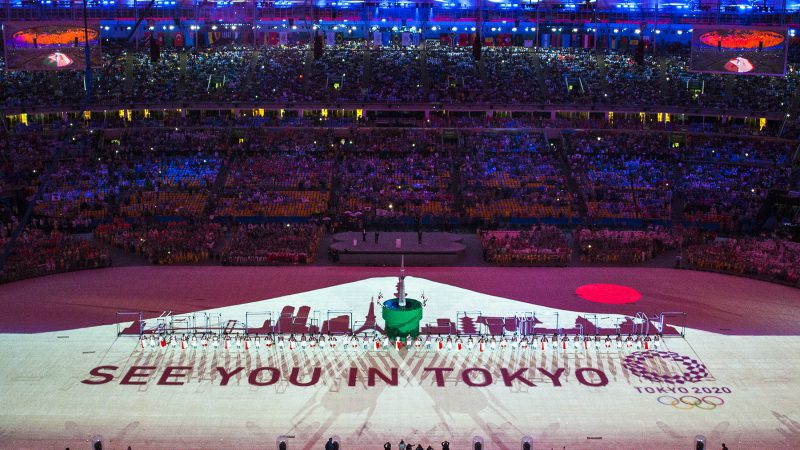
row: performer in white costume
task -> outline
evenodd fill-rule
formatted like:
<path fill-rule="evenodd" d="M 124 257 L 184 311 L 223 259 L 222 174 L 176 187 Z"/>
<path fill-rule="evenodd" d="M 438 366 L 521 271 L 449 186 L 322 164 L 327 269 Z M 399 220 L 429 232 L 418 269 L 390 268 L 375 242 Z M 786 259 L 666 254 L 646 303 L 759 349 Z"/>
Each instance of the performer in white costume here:
<path fill-rule="evenodd" d="M 273 347 L 274 343 L 273 336 L 270 334 L 268 334 L 265 338 L 264 342 L 265 346 L 267 349 L 271 349 Z"/>

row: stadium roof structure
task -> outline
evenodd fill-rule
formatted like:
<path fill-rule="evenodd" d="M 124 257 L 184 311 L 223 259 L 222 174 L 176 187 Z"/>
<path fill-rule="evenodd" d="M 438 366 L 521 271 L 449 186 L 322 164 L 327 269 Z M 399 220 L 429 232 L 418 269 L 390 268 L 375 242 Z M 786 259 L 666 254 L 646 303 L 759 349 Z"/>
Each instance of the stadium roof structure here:
<path fill-rule="evenodd" d="M 690 23 L 790 24 L 799 22 L 795 16 L 800 14 L 800 0 L 643 0 L 639 1 L 621 0 L 431 0 L 422 1 L 322 0 L 155 0 L 152 6 L 153 14 L 179 18 L 212 19 L 251 16 L 246 11 L 255 11 L 254 16 L 268 17 L 272 11 L 276 17 L 303 18 L 321 16 L 342 19 L 347 16 L 358 18 L 381 16 L 404 17 L 416 14 L 421 10 L 432 11 L 432 15 L 442 20 L 476 18 L 475 11 L 489 11 L 484 20 L 501 18 L 517 19 L 530 16 L 552 15 L 541 19 L 555 19 L 571 22 L 591 20 L 595 18 L 604 21 L 623 20 L 653 23 L 670 18 Z M 0 20 L 19 19 L 76 18 L 75 11 L 84 8 L 81 0 L 0 0 Z M 133 16 L 134 10 L 143 10 L 148 4 L 148 0 L 88 0 L 87 7 L 92 10 L 91 17 L 108 19 Z"/>

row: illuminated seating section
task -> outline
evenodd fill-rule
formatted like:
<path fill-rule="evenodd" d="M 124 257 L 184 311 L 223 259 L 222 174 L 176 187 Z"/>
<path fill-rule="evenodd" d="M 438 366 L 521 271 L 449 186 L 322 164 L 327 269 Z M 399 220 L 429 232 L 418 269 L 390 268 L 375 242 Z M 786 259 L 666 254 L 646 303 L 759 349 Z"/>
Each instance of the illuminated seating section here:
<path fill-rule="evenodd" d="M 580 257 L 582 262 L 605 263 L 642 263 L 656 256 L 666 250 L 677 248 L 683 240 L 683 236 L 679 233 L 674 233 L 669 230 L 657 228 L 645 231 L 633 230 L 611 230 L 607 229 L 591 230 L 583 227 L 575 232 L 575 240 L 580 250 Z"/>
<path fill-rule="evenodd" d="M 61 163 L 51 177 L 50 182 L 41 202 L 36 205 L 35 210 L 36 214 L 45 217 L 79 217 L 87 219 L 102 219 L 108 216 L 106 197 L 115 195 L 115 187 L 110 182 L 108 164 L 98 162 L 92 158 L 82 158 L 77 160 Z"/>
<path fill-rule="evenodd" d="M 3 191 L 21 191 L 25 198 L 30 198 L 36 193 L 41 182 L 40 177 L 47 167 L 47 162 L 58 145 L 54 143 L 52 136 L 22 134 L 18 135 L 7 135 L 0 137 L 0 168 L 2 172 L 2 182 Z"/>
<path fill-rule="evenodd" d="M 369 89 L 368 100 L 373 101 L 383 100 L 392 101 L 423 101 L 427 100 L 425 93 L 423 78 L 420 72 L 422 65 L 422 59 L 421 52 L 417 49 L 406 48 L 402 49 L 385 49 L 381 48 L 370 52 L 370 58 L 369 69 L 370 77 L 368 85 Z"/>
<path fill-rule="evenodd" d="M 556 160 L 557 156 L 546 144 L 541 134 L 499 134 L 469 136 L 466 140 L 468 148 L 473 149 L 464 163 L 462 174 L 464 204 L 467 216 L 471 218 L 502 219 L 536 217 L 573 218 L 572 196 L 567 188 L 566 180 Z"/>
<path fill-rule="evenodd" d="M 258 50 L 256 68 L 249 73 L 252 88 L 249 92 L 251 100 L 264 101 L 302 101 L 312 98 L 305 95 L 305 88 L 304 63 L 307 49 L 299 47 L 266 47 Z"/>
<path fill-rule="evenodd" d="M 354 51 L 348 46 L 339 46 L 330 49 L 324 53 L 321 59 L 307 63 L 309 75 L 306 84 L 306 89 L 316 89 L 314 99 L 325 100 L 350 100 L 354 101 L 361 100 L 363 96 L 361 89 L 367 88 L 367 84 L 364 80 L 363 57 L 363 51 Z"/>
<path fill-rule="evenodd" d="M 260 224 L 241 226 L 235 230 L 222 253 L 222 263 L 229 265 L 261 265 L 284 264 L 308 264 L 313 262 L 323 231 L 322 227 L 311 224 L 303 224 L 286 226 L 282 224 Z"/>
<path fill-rule="evenodd" d="M 110 265 L 111 261 L 108 251 L 101 248 L 91 241 L 57 231 L 49 232 L 28 227 L 21 235 L 13 251 L 5 262 L 4 269 L 0 277 L 0 281 L 9 281 L 68 271 L 106 267 Z M 5 238 L 0 240 L 5 245 Z"/>
<path fill-rule="evenodd" d="M 319 215 L 326 211 L 328 206 L 334 163 L 328 152 L 327 141 L 323 136 L 312 135 L 291 137 L 269 135 L 254 139 L 256 146 L 263 140 L 268 142 L 264 145 L 271 153 L 249 153 L 238 155 L 229 166 L 229 173 L 224 187 L 219 194 L 215 214 L 219 216 L 246 217 L 309 217 Z"/>
<path fill-rule="evenodd" d="M 451 184 L 453 161 L 448 148 L 442 146 L 439 132 L 391 132 L 360 135 L 352 141 L 348 140 L 342 148 L 344 157 L 337 168 L 336 177 L 339 186 L 338 195 L 339 203 L 335 212 L 339 214 L 353 214 L 374 217 L 390 217 L 402 220 L 412 220 L 421 216 L 437 216 L 444 218 L 454 215 L 454 196 Z"/>
<path fill-rule="evenodd" d="M 369 157 L 347 162 L 343 176 L 343 196 L 346 200 L 346 209 L 352 211 L 381 211 L 377 214 L 395 215 L 411 217 L 422 215 L 444 215 L 452 213 L 453 203 L 453 193 L 449 190 L 451 173 L 450 161 L 446 158 L 420 154 L 411 156 L 385 158 Z"/>
<path fill-rule="evenodd" d="M 553 104 L 565 103 L 570 104 L 581 102 L 589 102 L 604 103 L 604 98 L 602 90 L 598 81 L 599 75 L 596 65 L 596 60 L 589 52 L 577 51 L 556 50 L 541 52 L 542 75 L 547 87 L 547 95 L 540 96 L 542 101 Z"/>
<path fill-rule="evenodd" d="M 179 156 L 162 158 L 156 161 L 145 161 L 135 166 L 134 171 L 135 176 L 130 195 L 125 197 L 120 207 L 121 215 L 128 217 L 154 216 L 168 216 L 197 217 L 204 211 L 208 198 L 208 191 L 214 182 L 220 166 L 220 161 L 212 156 Z"/>
<path fill-rule="evenodd" d="M 742 225 L 752 222 L 771 188 L 786 186 L 792 175 L 785 162 L 794 151 L 792 143 L 767 139 L 724 137 L 690 136 L 684 158 L 680 189 L 686 196 L 684 215 L 687 221 L 700 225 L 714 225 L 725 231 L 735 231 Z"/>
<path fill-rule="evenodd" d="M 118 63 L 101 79 L 99 70 L 95 73 L 94 103 L 105 105 L 134 102 L 154 106 L 168 104 L 181 106 L 198 102 L 236 103 L 244 101 L 275 102 L 401 101 L 458 103 L 604 105 L 650 108 L 664 106 L 695 108 L 722 108 L 750 112 L 763 111 L 782 112 L 786 110 L 797 86 L 797 67 L 789 65 L 786 78 L 761 76 L 732 77 L 688 72 L 688 57 L 680 54 L 646 58 L 643 65 L 636 64 L 629 54 L 575 49 L 483 48 L 484 56 L 479 63 L 473 60 L 470 47 L 449 47 L 430 42 L 425 49 L 394 47 L 370 49 L 363 43 L 345 41 L 327 49 L 320 60 L 312 59 L 308 46 L 261 47 L 223 46 L 186 52 L 164 49 L 157 64 L 150 61 L 148 52 L 126 51 Z M 0 81 L 0 104 L 9 107 L 63 106 L 78 107 L 83 98 L 82 72 L 5 72 Z M 598 57 L 604 61 L 605 73 L 598 66 Z M 111 63 L 111 53 L 105 53 L 105 63 Z"/>
<path fill-rule="evenodd" d="M 649 219 L 668 220 L 671 216 L 672 191 L 674 184 L 671 180 L 676 163 L 675 157 L 663 135 L 598 133 L 578 133 L 568 138 L 570 164 L 574 175 L 582 186 L 590 217 L 604 219 Z"/>
<path fill-rule="evenodd" d="M 94 232 L 97 240 L 143 256 L 153 263 L 196 263 L 217 255 L 227 264 L 303 264 L 313 259 L 322 231 L 315 225 L 295 225 L 284 231 L 285 222 L 336 223 L 341 227 L 463 224 L 498 227 L 508 224 L 528 229 L 505 233 L 484 231 L 481 235 L 486 260 L 500 265 L 558 265 L 572 260 L 562 230 L 530 225 L 537 222 L 565 225 L 623 219 L 651 227 L 647 231 L 581 230 L 574 235 L 582 260 L 589 263 L 640 263 L 678 245 L 686 234 L 653 227 L 653 222 L 668 226 L 675 223 L 728 232 L 751 230 L 770 189 L 789 191 L 800 186 L 800 173 L 791 170 L 794 141 L 752 136 L 680 134 L 621 130 L 559 132 L 525 131 L 374 128 L 343 130 L 313 129 L 251 129 L 238 132 L 173 128 L 76 131 L 73 141 L 51 133 L 16 133 L 3 140 L 2 190 L 30 199 L 42 188 L 23 244 L 56 256 L 32 266 L 26 265 L 24 252 L 15 257 L 13 278 L 106 265 L 105 252 L 56 232 Z M 724 260 L 725 244 L 713 244 L 707 258 L 697 251 L 690 262 L 693 266 L 780 278 L 791 283 L 790 257 L 778 270 L 753 254 L 736 263 Z M 7 240 L 26 204 L 9 200 L 5 210 L 0 240 Z M 224 239 L 220 224 L 233 227 Z M 88 259 L 86 264 L 75 262 L 75 255 Z M 44 185 L 41 175 L 53 167 Z M 580 216 L 584 201 L 589 215 Z"/>
<path fill-rule="evenodd" d="M 569 264 L 572 257 L 572 251 L 563 231 L 553 226 L 538 226 L 529 230 L 517 231 L 479 231 L 479 237 L 486 261 L 503 266 L 521 265 L 526 266 L 543 265 L 548 266 Z"/>
<path fill-rule="evenodd" d="M 699 269 L 728 272 L 751 275 L 773 279 L 793 285 L 799 285 L 800 279 L 800 243 L 774 238 L 765 239 L 761 238 L 742 238 L 738 239 L 719 239 L 711 243 L 693 246 L 687 249 L 687 259 L 689 264 Z"/>
<path fill-rule="evenodd" d="M 208 259 L 211 251 L 221 234 L 221 225 L 214 223 L 199 223 L 180 221 L 165 223 L 149 223 L 138 221 L 131 223 L 117 218 L 112 223 L 97 225 L 94 234 L 98 240 L 144 257 L 153 264 L 167 264 L 198 263 Z"/>

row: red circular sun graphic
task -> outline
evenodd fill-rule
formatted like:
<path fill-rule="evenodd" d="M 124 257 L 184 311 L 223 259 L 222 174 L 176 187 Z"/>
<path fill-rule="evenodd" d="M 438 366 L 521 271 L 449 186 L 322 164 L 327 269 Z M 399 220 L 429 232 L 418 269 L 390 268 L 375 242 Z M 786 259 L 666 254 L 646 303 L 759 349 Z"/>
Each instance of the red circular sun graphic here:
<path fill-rule="evenodd" d="M 597 303 L 612 304 L 623 304 L 636 302 L 641 299 L 641 294 L 636 290 L 626 286 L 611 284 L 588 284 L 579 287 L 575 290 L 577 295 L 586 300 Z"/>

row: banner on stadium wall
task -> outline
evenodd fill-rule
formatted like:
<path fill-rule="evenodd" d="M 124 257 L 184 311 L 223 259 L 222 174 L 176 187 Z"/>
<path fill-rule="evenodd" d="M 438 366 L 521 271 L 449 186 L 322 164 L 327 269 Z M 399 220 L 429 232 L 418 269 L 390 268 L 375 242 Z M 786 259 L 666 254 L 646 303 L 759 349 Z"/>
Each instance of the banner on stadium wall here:
<path fill-rule="evenodd" d="M 185 43 L 184 38 L 184 36 L 182 32 L 177 32 L 174 37 L 173 44 L 176 47 L 183 47 Z"/>
<path fill-rule="evenodd" d="M 336 42 L 336 33 L 332 31 L 327 31 L 326 34 L 326 45 L 329 46 L 334 46 Z"/>
<path fill-rule="evenodd" d="M 278 32 L 270 31 L 267 36 L 267 45 L 271 46 L 275 46 L 279 45 L 279 34 Z"/>
<path fill-rule="evenodd" d="M 571 40 L 571 36 L 568 34 L 564 34 L 562 40 L 562 46 L 566 48 L 570 47 Z"/>
<path fill-rule="evenodd" d="M 440 34 L 440 39 L 439 37 L 440 43 L 441 45 L 450 46 L 452 42 L 452 37 L 448 34 Z"/>
<path fill-rule="evenodd" d="M 510 47 L 512 44 L 512 35 L 510 34 L 498 34 L 495 39 L 495 46 L 500 47 Z"/>
<path fill-rule="evenodd" d="M 548 33 L 546 33 L 542 35 L 541 46 L 544 48 L 549 48 L 550 46 L 550 34 Z"/>
<path fill-rule="evenodd" d="M 373 35 L 373 46 L 376 47 L 380 47 L 382 44 L 382 33 L 374 30 Z"/>
<path fill-rule="evenodd" d="M 695 72 L 728 74 L 784 76 L 786 72 L 786 61 L 788 50 L 788 27 L 750 27 L 730 25 L 703 25 L 694 27 L 691 48 L 690 71 Z"/>
<path fill-rule="evenodd" d="M 3 23 L 3 40 L 5 52 L 6 70 L 44 71 L 59 70 L 86 70 L 85 35 L 88 34 L 89 58 L 90 66 L 96 68 L 102 67 L 100 27 L 98 21 L 91 21 L 85 31 L 83 21 L 39 22 L 18 22 L 12 21 Z"/>
<path fill-rule="evenodd" d="M 284 46 L 288 45 L 288 32 L 279 32 L 278 35 L 278 44 L 282 46 Z"/>
<path fill-rule="evenodd" d="M 406 47 L 411 45 L 411 34 L 409 33 L 402 33 L 401 37 L 402 45 L 402 46 Z"/>
<path fill-rule="evenodd" d="M 523 46 L 526 48 L 532 48 L 534 45 L 534 41 L 531 39 L 525 39 L 523 43 Z"/>
<path fill-rule="evenodd" d="M 457 38 L 457 45 L 460 47 L 464 47 L 469 46 L 473 43 L 470 42 L 470 34 L 460 33 Z"/>

